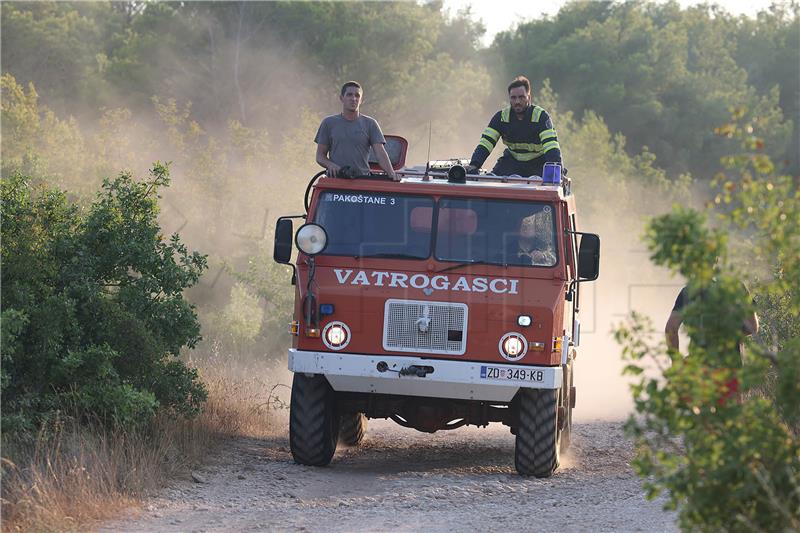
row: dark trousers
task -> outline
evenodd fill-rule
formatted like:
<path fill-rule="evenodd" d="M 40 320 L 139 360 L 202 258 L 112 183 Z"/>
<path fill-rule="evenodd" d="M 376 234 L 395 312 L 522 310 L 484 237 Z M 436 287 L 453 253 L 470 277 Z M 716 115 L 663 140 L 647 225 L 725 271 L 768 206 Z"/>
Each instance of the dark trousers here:
<path fill-rule="evenodd" d="M 518 175 L 523 177 L 536 176 L 542 176 L 544 163 L 543 158 L 539 158 L 529 161 L 518 161 L 511 156 L 505 154 L 499 158 L 492 171 L 493 174 L 503 176 Z"/>

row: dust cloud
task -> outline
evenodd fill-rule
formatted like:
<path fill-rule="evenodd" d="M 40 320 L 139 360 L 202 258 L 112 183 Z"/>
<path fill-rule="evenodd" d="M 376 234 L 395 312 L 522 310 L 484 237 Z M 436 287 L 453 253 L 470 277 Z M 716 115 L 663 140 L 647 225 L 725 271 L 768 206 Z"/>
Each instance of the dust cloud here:
<path fill-rule="evenodd" d="M 321 117 L 339 112 L 338 85 L 322 87 L 322 80 L 290 49 L 277 42 L 269 50 L 238 47 L 241 69 L 236 91 L 231 91 L 229 71 L 212 71 L 207 98 L 191 104 L 177 97 L 174 107 L 158 113 L 154 102 L 133 102 L 120 95 L 119 109 L 107 111 L 101 121 L 95 116 L 74 117 L 109 175 L 128 168 L 141 177 L 154 161 L 171 161 L 172 186 L 163 192 L 161 222 L 166 234 L 178 231 L 189 247 L 210 255 L 210 269 L 188 296 L 197 306 L 205 328 L 221 316 L 219 311 L 230 303 L 231 290 L 237 280 L 232 272 L 243 272 L 256 261 L 271 262 L 271 230 L 277 216 L 301 211 L 303 190 L 309 178 L 320 169 L 314 161 L 314 133 Z M 574 416 L 579 420 L 625 418 L 632 405 L 626 381 L 621 375 L 620 349 L 610 332 L 633 308 L 650 316 L 656 328 L 661 329 L 681 283 L 651 266 L 639 237 L 643 224 L 640 216 L 612 210 L 580 220 L 581 230 L 600 233 L 602 244 L 600 280 L 582 286 L 582 340 L 576 365 L 577 407 Z M 363 112 L 378 119 L 386 134 L 399 134 L 409 141 L 408 165 L 419 165 L 430 159 L 469 158 L 493 111 L 485 111 L 486 94 L 459 97 L 464 104 L 455 115 L 452 109 L 384 113 L 385 102 L 371 100 L 371 88 L 366 86 Z M 274 383 L 291 384 L 291 376 L 285 368 L 285 346 L 266 348 L 257 344 L 244 349 L 223 348 L 223 356 L 246 370 L 254 361 L 275 363 L 270 369 Z M 264 138 L 244 156 L 227 120 L 232 117 Z M 273 295 L 282 290 L 261 280 L 260 302 L 266 320 L 279 312 L 263 294 Z M 185 77 L 175 74 L 173 96 L 195 83 L 194 66 L 185 65 Z M 289 344 L 283 327 L 258 334 L 275 342 Z M 237 43 L 221 40 L 217 45 L 217 59 L 231 56 Z M 215 335 L 207 335 L 194 354 L 214 352 Z M 577 201 L 579 209 L 588 195 L 604 194 L 581 184 Z M 650 191 L 639 198 L 642 205 L 654 206 L 657 194 Z M 574 171 L 570 176 L 577 185 L 590 178 Z M 502 150 L 498 147 L 483 167 L 490 168 Z M 287 276 L 271 281 L 291 291 Z M 159 103 L 170 108 L 170 94 L 160 95 Z M 614 206 L 614 198 L 606 198 L 607 205 Z M 170 58 L 155 58 L 162 63 Z"/>
<path fill-rule="evenodd" d="M 602 217 L 596 213 L 580 222 L 579 230 L 599 233 L 601 240 L 601 255 L 600 276 L 598 280 L 582 284 L 580 317 L 581 321 L 581 342 L 576 360 L 575 385 L 577 389 L 575 420 L 622 420 L 634 410 L 630 387 L 631 379 L 621 374 L 625 364 L 622 358 L 622 347 L 615 341 L 613 333 L 634 310 L 648 318 L 653 328 L 653 341 L 663 341 L 663 329 L 675 299 L 683 283 L 664 269 L 654 266 L 649 259 L 649 254 L 641 238 L 644 232 L 645 215 L 630 212 L 621 207 L 614 210 L 615 202 L 610 198 L 604 198 L 610 208 Z M 648 207 L 647 217 L 667 212 L 671 206 L 653 190 L 637 192 L 639 205 Z M 579 213 L 582 197 L 576 196 Z"/>

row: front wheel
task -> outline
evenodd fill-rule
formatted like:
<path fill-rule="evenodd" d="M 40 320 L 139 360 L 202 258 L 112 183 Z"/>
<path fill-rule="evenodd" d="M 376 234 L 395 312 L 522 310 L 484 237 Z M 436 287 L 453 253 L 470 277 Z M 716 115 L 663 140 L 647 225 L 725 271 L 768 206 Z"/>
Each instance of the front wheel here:
<path fill-rule="evenodd" d="M 558 428 L 558 406 L 559 390 L 521 388 L 519 392 L 518 403 L 518 424 L 515 445 L 515 467 L 520 475 L 541 478 L 550 477 L 559 465 L 560 432 Z"/>
<path fill-rule="evenodd" d="M 290 408 L 290 449 L 295 462 L 305 465 L 316 466 L 325 466 L 329 464 L 335 452 L 339 430 L 339 418 L 336 408 L 334 392 L 325 377 L 321 375 L 308 376 L 304 374 L 295 373 L 293 380 Z"/>
<path fill-rule="evenodd" d="M 569 449 L 572 438 L 572 425 L 574 402 L 575 398 L 574 393 L 574 364 L 571 362 L 563 368 L 565 368 L 565 376 L 568 376 L 565 386 L 562 390 L 562 405 L 565 410 L 565 418 L 560 439 L 560 452 L 564 453 Z"/>

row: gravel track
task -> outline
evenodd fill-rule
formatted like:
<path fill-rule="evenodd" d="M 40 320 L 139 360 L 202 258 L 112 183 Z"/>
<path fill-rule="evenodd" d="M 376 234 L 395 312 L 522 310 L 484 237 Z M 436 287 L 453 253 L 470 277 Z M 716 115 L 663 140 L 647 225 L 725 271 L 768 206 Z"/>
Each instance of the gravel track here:
<path fill-rule="evenodd" d="M 330 468 L 299 467 L 292 461 L 286 434 L 265 439 L 239 438 L 231 441 L 199 472 L 202 482 L 177 481 L 135 515 L 98 528 L 107 532 L 299 531 L 500 531 L 504 530 L 573 531 L 677 531 L 674 514 L 661 511 L 661 502 L 646 502 L 640 482 L 629 466 L 633 451 L 631 442 L 623 436 L 621 422 L 575 422 L 573 446 L 551 479 L 526 479 L 515 474 L 513 462 L 514 438 L 505 426 L 493 424 L 488 428 L 465 428 L 428 435 L 400 427 L 391 422 L 372 420 L 361 448 L 339 447 Z"/>

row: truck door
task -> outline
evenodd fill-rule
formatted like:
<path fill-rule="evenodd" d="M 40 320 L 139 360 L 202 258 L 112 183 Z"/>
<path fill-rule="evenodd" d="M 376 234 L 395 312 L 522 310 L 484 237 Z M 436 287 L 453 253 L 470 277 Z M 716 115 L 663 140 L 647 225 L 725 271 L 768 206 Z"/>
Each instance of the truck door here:
<path fill-rule="evenodd" d="M 567 274 L 568 281 L 565 296 L 566 301 L 564 308 L 564 325 L 566 332 L 574 343 L 579 335 L 579 329 L 577 313 L 579 306 L 579 285 L 576 281 L 577 277 L 577 235 L 574 234 L 575 228 L 575 216 L 568 214 L 566 206 L 563 206 L 563 219 L 565 223 L 565 258 L 567 269 Z"/>

